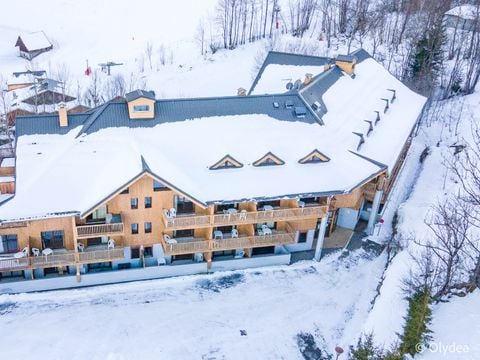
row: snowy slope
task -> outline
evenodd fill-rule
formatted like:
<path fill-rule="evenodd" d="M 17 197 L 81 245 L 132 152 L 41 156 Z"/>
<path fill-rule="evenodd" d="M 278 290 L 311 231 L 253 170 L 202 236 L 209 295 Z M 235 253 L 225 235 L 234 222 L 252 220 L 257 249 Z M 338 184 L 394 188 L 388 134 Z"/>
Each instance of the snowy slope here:
<path fill-rule="evenodd" d="M 66 357 L 74 359 L 302 359 L 296 341 L 296 335 L 302 332 L 312 333 L 319 347 L 331 353 L 338 344 L 346 349 L 356 340 L 374 294 L 377 281 L 384 265 L 384 257 L 370 259 L 362 250 L 350 258 L 339 260 L 336 254 L 319 263 L 307 262 L 293 266 L 150 281 L 85 289 L 32 294 L 0 296 L 0 316 L 2 359 L 28 359 L 33 353 L 37 358 L 62 359 Z M 20 346 L 11 346 L 18 343 L 18 339 L 25 339 Z M 245 330 L 247 335 L 242 337 L 239 330 Z"/>

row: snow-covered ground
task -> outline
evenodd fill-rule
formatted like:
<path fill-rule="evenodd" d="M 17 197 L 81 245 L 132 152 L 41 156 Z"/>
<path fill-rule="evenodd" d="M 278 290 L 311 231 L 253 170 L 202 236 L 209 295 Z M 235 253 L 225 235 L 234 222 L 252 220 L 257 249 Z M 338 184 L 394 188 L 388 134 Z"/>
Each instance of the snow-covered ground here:
<path fill-rule="evenodd" d="M 480 103 L 480 95 L 476 93 L 464 98 L 450 100 L 440 104 L 442 110 L 433 117 L 426 119 L 413 143 L 412 148 L 401 176 L 408 175 L 410 186 L 406 182 L 400 189 L 396 189 L 395 193 L 403 193 L 405 200 L 398 206 L 389 206 L 386 212 L 398 211 L 398 231 L 406 250 L 400 252 L 394 259 L 386 272 L 380 295 L 376 300 L 375 305 L 366 322 L 364 333 L 373 332 L 378 345 L 389 348 L 398 342 L 398 333 L 402 332 L 408 305 L 406 298 L 404 282 L 413 266 L 413 261 L 409 252 L 414 252 L 417 247 L 412 241 L 413 237 L 420 241 L 432 235 L 424 220 L 431 211 L 433 205 L 449 196 L 458 192 L 459 186 L 454 177 L 445 167 L 445 159 L 453 153 L 451 145 L 464 143 L 464 139 L 471 141 L 472 124 L 478 123 L 478 107 Z M 421 354 L 427 359 L 445 358 L 450 359 L 480 359 L 480 329 L 478 322 L 480 311 L 478 304 L 479 290 L 464 298 L 453 298 L 451 303 L 443 303 L 433 306 L 433 321 L 431 326 L 433 340 L 431 344 L 436 351 L 426 350 Z M 427 145 L 431 149 L 423 164 L 418 163 L 419 154 Z M 453 345 L 467 346 L 468 352 L 456 349 L 452 350 Z M 389 229 L 387 225 L 387 231 L 381 233 L 378 240 L 385 239 Z M 457 125 L 457 116 L 461 108 L 463 111 L 461 119 Z"/>
<path fill-rule="evenodd" d="M 332 354 L 336 345 L 346 348 L 356 342 L 385 264 L 385 256 L 373 257 L 361 250 L 346 258 L 339 258 L 339 253 L 331 255 L 320 263 L 306 262 L 289 266 L 149 281 L 84 289 L 31 294 L 0 295 L 0 345 L 3 359 L 25 359 L 30 357 L 56 359 L 129 359 L 135 358 L 150 359 L 302 359 L 297 342 L 297 335 L 302 332 L 312 334 L 318 347 Z M 246 330 L 246 335 L 242 336 L 240 330 Z"/>

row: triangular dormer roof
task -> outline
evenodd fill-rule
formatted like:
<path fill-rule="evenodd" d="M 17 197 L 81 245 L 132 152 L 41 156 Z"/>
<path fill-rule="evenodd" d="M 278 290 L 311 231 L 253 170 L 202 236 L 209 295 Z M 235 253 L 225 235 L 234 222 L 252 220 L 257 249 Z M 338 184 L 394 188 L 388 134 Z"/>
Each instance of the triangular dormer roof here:
<path fill-rule="evenodd" d="M 227 154 L 221 159 L 217 162 L 208 168 L 211 170 L 229 169 L 232 168 L 239 168 L 243 167 L 243 164 L 235 159 L 231 156 Z"/>
<path fill-rule="evenodd" d="M 315 149 L 303 158 L 298 161 L 300 164 L 315 163 L 321 163 L 330 161 L 329 157 L 325 155 L 317 149 Z"/>
<path fill-rule="evenodd" d="M 271 152 L 268 152 L 263 156 L 259 159 L 255 161 L 252 165 L 257 167 L 262 166 L 280 165 L 284 165 L 286 163 L 285 162 Z"/>

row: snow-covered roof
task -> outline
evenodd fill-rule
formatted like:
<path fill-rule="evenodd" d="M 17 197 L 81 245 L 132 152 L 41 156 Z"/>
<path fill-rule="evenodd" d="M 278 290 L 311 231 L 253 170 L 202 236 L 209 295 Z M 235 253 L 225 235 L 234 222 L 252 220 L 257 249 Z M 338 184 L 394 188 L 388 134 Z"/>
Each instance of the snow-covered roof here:
<path fill-rule="evenodd" d="M 15 165 L 15 158 L 11 157 L 12 158 L 4 158 L 1 163 L 0 166 L 1 167 L 14 167 Z"/>
<path fill-rule="evenodd" d="M 15 180 L 15 178 L 11 176 L 0 176 L 0 183 L 5 183 L 14 182 Z"/>
<path fill-rule="evenodd" d="M 413 128 L 427 99 L 409 89 L 372 58 L 367 58 L 357 64 L 354 78 L 347 76 L 340 76 L 327 89 L 322 84 L 320 93 L 307 94 L 311 88 L 307 87 L 302 91 L 308 99 L 314 98 L 321 99 L 326 107 L 326 113 L 322 116 L 326 136 L 334 138 L 345 147 L 362 155 L 386 165 L 391 171 L 396 162 L 405 142 Z M 364 143 L 358 148 L 360 137 L 354 133 L 363 134 Z M 386 102 L 383 98 L 389 100 L 389 109 L 384 113 Z M 381 119 L 376 123 L 377 115 L 377 110 Z M 310 87 L 314 88 L 317 84 L 313 83 Z M 395 101 L 391 102 L 394 93 Z M 369 132 L 371 123 L 373 130 Z"/>
<path fill-rule="evenodd" d="M 17 118 L 16 196 L 0 207 L 0 219 L 7 220 L 43 217 L 61 213 L 86 213 L 100 202 L 145 171 L 200 203 L 210 203 L 313 195 L 318 196 L 349 192 L 379 173 L 393 167 L 409 134 L 421 112 L 426 99 L 410 90 L 364 52 L 358 52 L 355 79 L 345 75 L 335 66 L 320 75 L 315 74 L 313 82 L 299 90 L 281 94 L 191 99 L 156 100 L 154 119 L 130 120 L 126 101 L 111 101 L 88 113 L 69 115 L 69 127 L 60 127 L 57 115 L 22 117 Z M 272 153 L 283 161 L 283 165 L 255 167 L 253 163 L 267 153 Z M 228 154 L 243 166 L 238 168 L 209 169 Z M 317 148 L 330 161 L 302 164 L 298 162 Z M 385 99 L 393 96 L 394 89 L 396 98 L 384 114 Z M 315 113 L 310 105 L 314 102 L 322 102 L 323 110 Z M 364 135 L 364 144 L 358 149 L 360 137 L 353 132 Z M 380 111 L 381 120 L 376 123 L 375 111 Z M 306 113 L 296 114 L 295 108 L 304 108 Z"/>
<path fill-rule="evenodd" d="M 288 90 L 286 87 L 289 82 L 294 83 L 298 80 L 303 81 L 307 73 L 315 75 L 323 72 L 325 65 L 331 62 L 331 59 L 325 57 L 311 56 L 296 54 L 277 52 L 270 51 L 267 55 L 249 91 L 249 94 L 263 94 L 282 93 Z"/>
<path fill-rule="evenodd" d="M 33 51 L 48 48 L 52 46 L 51 42 L 49 40 L 43 31 L 39 31 L 37 32 L 22 34 L 19 37 L 22 41 L 25 46 L 28 50 L 29 51 Z"/>
<path fill-rule="evenodd" d="M 465 19 L 473 20 L 477 18 L 479 10 L 478 6 L 473 5 L 469 4 L 464 4 L 466 5 L 461 5 L 453 8 L 446 12 L 446 15 L 455 16 Z"/>

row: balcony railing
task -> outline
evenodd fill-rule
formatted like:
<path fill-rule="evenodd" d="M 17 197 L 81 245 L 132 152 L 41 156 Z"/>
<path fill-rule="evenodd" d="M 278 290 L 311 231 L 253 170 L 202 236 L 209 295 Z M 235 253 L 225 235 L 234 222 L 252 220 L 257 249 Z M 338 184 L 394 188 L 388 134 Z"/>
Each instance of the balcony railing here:
<path fill-rule="evenodd" d="M 195 238 L 191 238 L 191 240 L 176 239 L 177 243 L 170 243 L 162 242 L 163 248 L 164 246 L 164 251 L 165 255 L 175 255 L 186 254 L 209 251 L 211 245 L 209 241 L 203 239 Z"/>
<path fill-rule="evenodd" d="M 291 221 L 299 219 L 323 218 L 328 212 L 328 206 L 308 206 L 301 208 L 288 208 L 246 212 L 240 212 L 228 214 L 200 215 L 180 216 L 173 218 L 168 218 L 163 214 L 165 228 L 169 230 L 174 230 L 187 229 L 210 226 L 218 226 L 235 225 L 259 223 L 265 222 L 286 221 Z"/>
<path fill-rule="evenodd" d="M 17 259 L 12 257 L 10 258 L 0 258 L 0 272 L 5 271 L 18 271 L 23 270 L 29 267 L 29 262 L 28 258 L 23 258 Z"/>
<path fill-rule="evenodd" d="M 17 259 L 15 258 L 0 258 L 0 272 L 13 271 L 17 271 L 29 269 L 52 267 L 58 267 L 71 265 L 92 263 L 113 261 L 114 260 L 120 260 L 124 258 L 124 251 L 123 247 L 120 247 L 112 249 L 99 250 L 80 252 L 78 254 L 78 262 L 76 259 L 76 255 L 74 251 L 70 250 L 64 253 L 56 253 L 49 255 L 31 256 Z"/>
<path fill-rule="evenodd" d="M 119 223 L 100 224 L 92 225 L 77 225 L 76 228 L 78 238 L 86 238 L 105 235 L 122 235 L 124 231 L 124 226 L 123 221 Z"/>
<path fill-rule="evenodd" d="M 241 236 L 237 238 L 230 238 L 210 240 L 200 239 L 193 239 L 190 241 L 180 241 L 174 244 L 168 244 L 163 242 L 164 251 L 165 255 L 174 255 L 198 253 L 213 251 L 232 250 L 236 249 L 261 247 L 288 244 L 295 242 L 295 233 L 289 232 L 278 232 L 271 235 L 247 236 Z"/>
<path fill-rule="evenodd" d="M 116 247 L 118 248 L 101 250 L 89 251 L 87 250 L 79 253 L 79 262 L 83 264 L 87 263 L 106 262 L 116 260 L 120 260 L 124 258 L 124 251 L 123 247 Z"/>

